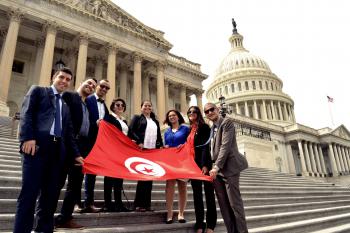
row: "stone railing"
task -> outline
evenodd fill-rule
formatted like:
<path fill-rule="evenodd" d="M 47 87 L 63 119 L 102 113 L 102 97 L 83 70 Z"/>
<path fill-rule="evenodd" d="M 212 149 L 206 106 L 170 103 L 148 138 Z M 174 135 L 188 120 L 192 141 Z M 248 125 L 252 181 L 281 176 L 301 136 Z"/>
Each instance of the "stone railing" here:
<path fill-rule="evenodd" d="M 190 61 L 182 57 L 180 57 L 170 53 L 168 53 L 168 57 L 167 60 L 169 61 L 183 66 L 196 71 L 201 72 L 200 68 L 201 66 L 201 65 Z"/>

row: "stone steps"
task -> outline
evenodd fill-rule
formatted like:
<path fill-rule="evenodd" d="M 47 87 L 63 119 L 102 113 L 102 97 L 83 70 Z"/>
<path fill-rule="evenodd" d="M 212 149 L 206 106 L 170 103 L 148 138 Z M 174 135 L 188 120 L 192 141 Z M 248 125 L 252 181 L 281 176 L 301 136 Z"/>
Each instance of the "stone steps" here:
<path fill-rule="evenodd" d="M 263 233 L 272 232 L 285 233 L 312 232 L 316 233 L 335 232 L 347 232 L 350 218 L 350 189 L 320 181 L 276 172 L 260 168 L 249 168 L 241 174 L 240 185 L 248 221 L 249 232 L 256 233 Z M 177 223 L 171 224 L 164 224 L 166 216 L 165 189 L 165 182 L 154 182 L 152 196 L 152 207 L 157 211 L 153 212 L 139 213 L 134 212 L 126 213 L 75 214 L 74 218 L 82 225 L 86 226 L 84 230 L 60 230 L 56 232 L 143 232 L 193 232 L 194 221 L 195 217 L 193 208 L 192 191 L 190 184 L 188 186 L 188 201 L 185 215 L 188 222 L 184 224 Z M 11 231 L 16 207 L 16 199 L 20 190 L 21 182 L 21 157 L 18 153 L 19 144 L 17 139 L 0 136 L 0 207 L 0 232 Z M 97 206 L 103 206 L 103 177 L 97 177 L 95 195 L 95 202 Z M 123 186 L 128 199 L 132 202 L 135 194 L 136 182 L 125 180 Z M 215 232 L 226 232 L 220 213 L 218 208 L 218 224 Z M 58 211 L 62 205 L 63 191 L 58 206 Z M 177 202 L 175 197 L 174 210 L 177 210 Z M 125 199 L 124 204 L 128 204 Z"/>

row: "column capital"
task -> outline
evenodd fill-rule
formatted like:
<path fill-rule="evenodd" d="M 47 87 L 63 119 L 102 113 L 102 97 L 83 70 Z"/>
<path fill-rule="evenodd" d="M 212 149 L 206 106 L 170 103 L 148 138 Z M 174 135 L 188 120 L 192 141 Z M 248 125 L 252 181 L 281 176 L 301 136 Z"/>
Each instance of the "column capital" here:
<path fill-rule="evenodd" d="M 36 38 L 35 42 L 35 46 L 39 48 L 43 48 L 45 45 L 45 38 L 43 36 L 39 36 L 41 37 Z"/>
<path fill-rule="evenodd" d="M 141 63 L 144 57 L 143 57 L 141 53 L 135 52 L 134 51 L 131 55 L 134 62 L 135 63 Z"/>
<path fill-rule="evenodd" d="M 54 34 L 56 34 L 60 27 L 58 23 L 54 21 L 46 21 L 43 25 L 43 32 Z"/>
<path fill-rule="evenodd" d="M 11 8 L 8 12 L 7 14 L 9 19 L 10 19 L 10 21 L 20 22 L 23 18 L 24 17 L 24 13 L 18 8 Z"/>
<path fill-rule="evenodd" d="M 78 34 L 77 39 L 78 37 L 79 44 L 82 44 L 87 46 L 89 42 L 90 37 L 88 33 L 86 32 L 82 32 Z"/>
<path fill-rule="evenodd" d="M 164 60 L 159 60 L 155 62 L 155 65 L 158 71 L 159 70 L 164 71 L 165 68 L 167 64 L 168 63 Z"/>
<path fill-rule="evenodd" d="M 105 46 L 105 48 L 108 53 L 108 55 L 114 54 L 118 54 L 117 53 L 119 49 L 119 48 L 116 43 L 107 43 Z"/>

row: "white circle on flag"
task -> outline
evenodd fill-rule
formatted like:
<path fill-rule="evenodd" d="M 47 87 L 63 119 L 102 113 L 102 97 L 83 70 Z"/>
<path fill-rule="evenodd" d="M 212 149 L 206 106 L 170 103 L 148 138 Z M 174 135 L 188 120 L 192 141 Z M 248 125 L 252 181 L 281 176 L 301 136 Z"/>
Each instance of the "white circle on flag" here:
<path fill-rule="evenodd" d="M 125 166 L 131 173 L 138 174 L 142 174 L 152 176 L 160 177 L 165 175 L 165 170 L 158 164 L 146 159 L 138 157 L 131 157 L 124 161 Z"/>

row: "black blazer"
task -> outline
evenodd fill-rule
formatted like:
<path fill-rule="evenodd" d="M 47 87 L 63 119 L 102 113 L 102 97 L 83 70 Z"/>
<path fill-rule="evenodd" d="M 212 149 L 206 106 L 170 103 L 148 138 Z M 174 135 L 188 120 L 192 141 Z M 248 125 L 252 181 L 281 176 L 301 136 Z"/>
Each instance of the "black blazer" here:
<path fill-rule="evenodd" d="M 113 115 L 109 114 L 105 116 L 104 120 L 112 124 L 121 131 L 122 131 L 122 128 L 120 123 Z M 128 123 L 124 120 L 122 120 L 125 122 L 126 125 Z"/>
<path fill-rule="evenodd" d="M 82 102 L 81 96 L 79 96 L 78 92 L 64 92 L 62 96 L 62 98 L 67 104 L 70 110 L 71 116 L 72 121 L 73 125 L 74 132 L 74 136 L 78 135 L 80 131 L 83 119 Z"/>
<path fill-rule="evenodd" d="M 36 140 L 36 143 L 39 147 L 37 153 L 46 156 L 47 152 L 50 152 L 50 148 L 48 148 L 51 128 L 55 117 L 56 107 L 55 100 L 55 96 L 51 87 L 46 87 L 32 86 L 24 98 L 21 111 L 20 132 L 20 142 L 22 143 L 29 140 Z M 80 155 L 79 151 L 73 136 L 73 128 L 69 108 L 63 99 L 62 102 L 62 129 L 61 152 L 62 157 L 66 157 L 66 147 L 71 148 L 74 152 L 74 156 Z"/>
<path fill-rule="evenodd" d="M 139 115 L 134 115 L 129 126 L 128 137 L 136 141 L 137 144 L 143 144 L 144 142 L 145 133 L 147 125 L 147 121 L 145 116 L 143 114 Z M 163 143 L 161 135 L 159 123 L 156 119 L 154 114 L 151 114 L 151 119 L 156 123 L 157 127 L 157 133 L 156 148 L 158 148 L 163 147 Z"/>
<path fill-rule="evenodd" d="M 194 137 L 195 155 L 195 161 L 200 168 L 202 168 L 205 166 L 210 170 L 212 167 L 212 162 L 210 154 L 209 143 L 206 145 L 198 147 L 195 146 L 197 146 L 205 144 L 208 140 L 210 136 L 210 128 L 207 124 L 203 124 L 199 126 L 198 127 L 197 131 Z"/>

